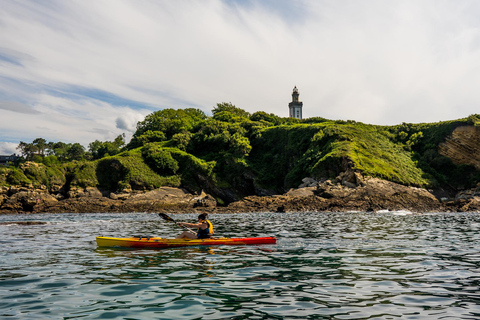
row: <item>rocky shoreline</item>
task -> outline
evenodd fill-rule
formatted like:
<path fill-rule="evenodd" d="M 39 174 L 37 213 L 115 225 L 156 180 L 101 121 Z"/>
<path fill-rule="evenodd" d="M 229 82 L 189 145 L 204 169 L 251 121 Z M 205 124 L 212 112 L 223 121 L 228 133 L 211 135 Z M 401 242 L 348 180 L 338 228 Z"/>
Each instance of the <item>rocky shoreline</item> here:
<path fill-rule="evenodd" d="M 307 177 L 299 188 L 290 190 L 283 195 L 259 196 L 249 196 L 225 206 L 219 205 L 213 197 L 205 193 L 193 194 L 179 188 L 164 187 L 150 191 L 124 191 L 120 193 L 102 192 L 96 188 L 72 189 L 65 195 L 59 192 L 51 193 L 45 188 L 37 189 L 21 187 L 0 187 L 0 214 L 25 213 L 79 213 L 114 212 L 216 213 L 267 212 L 294 212 L 301 211 L 324 212 L 346 212 L 351 211 L 370 212 L 407 210 L 413 212 L 480 212 L 480 189 L 465 190 L 451 197 L 447 197 L 441 192 L 405 186 L 377 178 L 364 177 L 355 172 L 345 172 L 332 181 L 328 180 L 319 182 Z"/>

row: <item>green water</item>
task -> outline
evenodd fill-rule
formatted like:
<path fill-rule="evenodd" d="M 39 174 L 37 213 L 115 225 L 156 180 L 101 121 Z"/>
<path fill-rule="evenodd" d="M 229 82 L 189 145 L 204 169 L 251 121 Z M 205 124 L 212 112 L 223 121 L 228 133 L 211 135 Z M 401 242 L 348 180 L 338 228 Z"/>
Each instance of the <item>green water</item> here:
<path fill-rule="evenodd" d="M 182 230 L 152 214 L 80 214 L 0 215 L 0 222 L 30 220 L 47 222 L 43 225 L 0 225 L 0 319 L 480 319 L 480 313 L 480 231 L 480 214 L 436 214 L 414 215 L 350 213 L 324 213 L 258 214 L 249 213 L 236 215 L 211 215 L 218 236 L 278 236 L 277 245 L 196 247 L 155 250 L 127 250 L 96 248 L 95 239 L 97 235 L 111 236 L 152 235 L 172 237 Z M 195 221 L 196 214 L 171 216 L 178 220 Z"/>

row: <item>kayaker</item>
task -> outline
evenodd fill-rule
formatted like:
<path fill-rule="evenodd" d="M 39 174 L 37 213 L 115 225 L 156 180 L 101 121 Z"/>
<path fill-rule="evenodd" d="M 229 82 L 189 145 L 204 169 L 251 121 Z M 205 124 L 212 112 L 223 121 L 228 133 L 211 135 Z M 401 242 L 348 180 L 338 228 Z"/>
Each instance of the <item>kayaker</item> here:
<path fill-rule="evenodd" d="M 191 239 L 200 239 L 211 238 L 214 232 L 212 223 L 208 219 L 207 214 L 200 214 L 198 217 L 198 223 L 194 223 L 180 222 L 177 224 L 191 228 L 197 228 L 197 232 L 196 234 L 189 231 L 185 231 L 176 237 L 178 239 L 186 238 Z"/>

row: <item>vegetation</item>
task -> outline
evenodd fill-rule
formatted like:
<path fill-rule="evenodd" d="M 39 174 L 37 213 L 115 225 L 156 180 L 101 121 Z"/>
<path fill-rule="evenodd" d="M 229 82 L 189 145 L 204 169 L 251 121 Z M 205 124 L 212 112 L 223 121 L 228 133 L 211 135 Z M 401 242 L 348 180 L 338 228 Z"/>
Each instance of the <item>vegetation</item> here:
<path fill-rule="evenodd" d="M 480 116 L 475 115 L 459 120 L 427 124 L 402 124 L 395 126 L 376 126 L 350 121 L 333 121 L 319 117 L 302 120 L 280 117 L 260 111 L 251 114 L 229 103 L 219 103 L 212 111 L 213 116 L 209 117 L 197 109 L 166 109 L 154 112 L 138 123 L 137 129 L 129 143 L 125 144 L 125 136 L 121 135 L 112 141 L 95 141 L 89 144 L 88 151 L 78 144 L 68 144 L 60 142 L 48 142 L 41 138 L 36 139 L 31 143 L 20 142 L 19 149 L 23 157 L 23 162 L 16 166 L 0 168 L 0 186 L 62 186 L 67 189 L 73 187 L 96 187 L 106 190 L 150 190 L 162 186 L 183 187 L 192 191 L 205 190 L 214 194 L 221 202 L 225 189 L 239 197 L 254 193 L 257 187 L 279 192 L 298 186 L 303 178 L 329 179 L 348 169 L 359 171 L 368 176 L 377 177 L 407 185 L 423 187 L 441 187 L 458 188 L 475 186 L 480 180 L 480 173 L 471 166 L 457 165 L 438 153 L 438 146 L 460 125 L 480 125 Z"/>
<path fill-rule="evenodd" d="M 111 156 L 115 155 L 121 152 L 123 146 L 125 146 L 125 135 L 119 135 L 113 142 L 108 141 L 103 142 L 96 140 L 89 144 L 89 150 L 91 154 L 91 159 L 100 159 L 104 157 Z"/>

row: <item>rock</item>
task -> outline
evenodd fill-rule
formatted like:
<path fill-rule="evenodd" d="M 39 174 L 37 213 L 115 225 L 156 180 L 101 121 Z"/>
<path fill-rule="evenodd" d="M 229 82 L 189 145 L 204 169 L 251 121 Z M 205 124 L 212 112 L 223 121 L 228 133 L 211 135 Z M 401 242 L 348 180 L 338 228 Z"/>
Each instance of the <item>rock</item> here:
<path fill-rule="evenodd" d="M 345 175 L 341 177 L 342 184 L 333 185 L 330 181 L 326 181 L 313 188 L 291 189 L 282 196 L 266 197 L 247 197 L 240 201 L 229 204 L 223 211 L 228 212 L 255 212 L 266 211 L 270 212 L 315 211 L 370 211 L 389 210 L 393 211 L 404 210 L 415 212 L 442 211 L 446 210 L 441 202 L 427 190 L 419 188 L 408 187 L 383 180 L 372 178 L 361 180 L 354 174 L 347 177 L 354 177 L 361 186 L 353 187 L 347 183 L 352 180 L 344 180 Z"/>
<path fill-rule="evenodd" d="M 103 195 L 101 191 L 97 188 L 93 187 L 86 187 L 84 190 L 84 191 L 83 195 L 88 197 L 97 198 L 103 197 Z"/>
<path fill-rule="evenodd" d="M 11 186 L 8 191 L 8 194 L 11 195 L 15 194 L 21 190 L 19 190 L 20 188 L 16 186 Z"/>
<path fill-rule="evenodd" d="M 54 197 L 55 199 L 60 200 L 64 200 L 65 198 L 65 196 L 64 195 L 59 193 L 60 194 L 55 194 Z"/>
<path fill-rule="evenodd" d="M 202 208 L 211 207 L 215 207 L 217 204 L 216 200 L 211 196 L 207 194 L 202 190 L 200 196 L 192 199 L 193 203 L 193 208 L 204 207 Z"/>
<path fill-rule="evenodd" d="M 291 189 L 284 195 L 293 197 L 304 196 L 302 197 L 310 196 L 314 195 L 317 189 L 316 185 L 315 187 L 306 187 L 295 189 Z"/>
<path fill-rule="evenodd" d="M 302 184 L 297 188 L 314 187 L 319 183 L 315 179 L 307 177 L 303 179 L 302 180 Z"/>
<path fill-rule="evenodd" d="M 0 189 L 0 195 L 7 195 L 9 191 L 9 188 L 5 186 L 1 186 Z"/>
<path fill-rule="evenodd" d="M 346 171 L 341 173 L 336 179 L 338 181 L 343 185 L 348 187 L 351 188 L 355 188 L 355 187 L 364 185 L 364 179 L 361 173 L 349 169 Z"/>
<path fill-rule="evenodd" d="M 49 206 L 59 201 L 49 194 L 45 192 L 31 191 L 19 191 L 6 199 L 0 208 L 3 210 L 10 210 L 13 212 L 36 212 L 45 207 L 45 206 Z"/>
<path fill-rule="evenodd" d="M 267 194 L 247 196 L 240 200 L 231 202 L 226 206 L 219 205 L 213 196 L 204 192 L 194 194 L 180 188 L 164 187 L 149 191 L 134 191 L 126 189 L 116 193 L 106 191 L 103 193 L 95 187 L 81 188 L 71 188 L 65 198 L 59 191 L 52 193 L 52 189 L 14 186 L 8 187 L 0 187 L 0 213 L 10 213 L 49 212 L 54 213 L 69 212 L 145 212 L 189 213 L 196 212 L 214 213 L 265 212 L 324 211 L 335 212 L 352 211 L 377 212 L 383 210 L 397 211 L 406 210 L 413 212 L 480 211 L 480 186 L 459 192 L 454 201 L 447 200 L 453 198 L 453 194 L 443 190 L 434 191 L 406 186 L 375 178 L 363 177 L 361 173 L 349 169 L 337 177 L 334 181 L 310 178 L 303 179 L 302 188 L 288 190 L 285 194 L 277 195 Z M 221 190 L 224 194 L 231 193 L 231 199 L 237 196 L 230 189 Z"/>
<path fill-rule="evenodd" d="M 119 193 L 121 194 L 117 194 L 117 199 L 120 200 L 128 200 L 126 199 L 130 198 L 131 194 L 129 193 Z"/>
<path fill-rule="evenodd" d="M 355 188 L 357 186 L 355 185 L 357 184 L 346 181 L 343 181 L 342 184 L 347 187 L 351 188 Z"/>
<path fill-rule="evenodd" d="M 480 170 L 480 127 L 475 126 L 462 126 L 455 128 L 450 136 L 444 141 L 446 142 L 440 144 L 438 149 L 440 154 L 449 158 L 456 164 L 461 164 L 472 165 L 478 170 Z"/>

